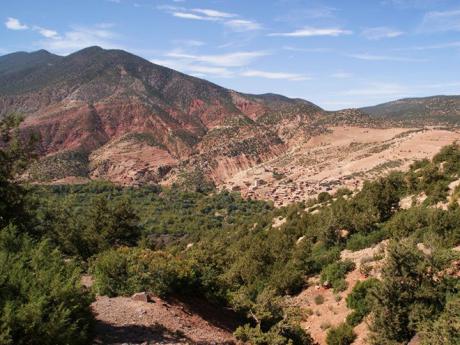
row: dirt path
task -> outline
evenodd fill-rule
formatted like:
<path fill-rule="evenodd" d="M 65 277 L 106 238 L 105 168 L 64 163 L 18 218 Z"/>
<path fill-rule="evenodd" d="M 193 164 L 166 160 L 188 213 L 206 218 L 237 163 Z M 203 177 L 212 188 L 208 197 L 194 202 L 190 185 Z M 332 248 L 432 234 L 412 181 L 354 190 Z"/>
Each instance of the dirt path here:
<path fill-rule="evenodd" d="M 234 344 L 234 339 L 232 335 L 232 325 L 225 321 L 225 315 L 220 314 L 208 306 L 201 305 L 197 302 L 194 306 L 186 305 L 178 300 L 166 301 L 155 297 L 152 302 L 136 301 L 130 298 L 124 297 L 109 298 L 101 296 L 92 305 L 97 322 L 96 327 L 97 336 L 94 344 L 122 345 L 123 344 L 138 345 L 165 344 L 163 345 L 186 344 Z"/>

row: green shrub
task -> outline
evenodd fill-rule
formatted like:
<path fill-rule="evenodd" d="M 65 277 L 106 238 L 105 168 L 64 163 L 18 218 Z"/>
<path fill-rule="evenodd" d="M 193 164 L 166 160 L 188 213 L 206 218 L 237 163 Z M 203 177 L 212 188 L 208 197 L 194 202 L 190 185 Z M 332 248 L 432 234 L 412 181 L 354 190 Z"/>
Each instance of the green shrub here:
<path fill-rule="evenodd" d="M 353 312 L 347 316 L 347 323 L 353 326 L 357 325 L 361 322 L 363 318 L 371 312 L 372 304 L 371 291 L 376 288 L 379 284 L 378 280 L 374 278 L 371 278 L 364 281 L 357 283 L 353 288 L 353 289 L 346 299 L 347 307 L 353 310 Z"/>
<path fill-rule="evenodd" d="M 372 310 L 373 314 L 372 323 L 372 344 L 407 343 L 424 324 L 436 318 L 443 311 L 448 293 L 452 291 L 456 291 L 455 282 L 452 278 L 442 273 L 450 266 L 453 258 L 448 252 L 434 250 L 430 256 L 426 256 L 412 243 L 408 241 L 392 242 L 387 251 L 386 263 L 382 271 L 382 281 L 372 293 L 373 299 Z"/>
<path fill-rule="evenodd" d="M 453 345 L 460 344 L 460 295 L 456 294 L 447 304 L 444 310 L 436 320 L 427 323 L 421 327 L 420 336 L 422 345 Z"/>
<path fill-rule="evenodd" d="M 322 270 L 320 279 L 321 283 L 328 282 L 333 288 L 335 293 L 346 290 L 347 286 L 345 279 L 346 274 L 354 269 L 355 269 L 355 264 L 350 261 L 339 261 L 331 264 L 327 266 Z"/>
<path fill-rule="evenodd" d="M 96 257 L 91 266 L 91 271 L 95 278 L 94 289 L 101 295 L 115 296 L 122 295 L 126 296 L 137 292 L 144 291 L 151 292 L 159 296 L 165 296 L 180 289 L 183 294 L 187 288 L 196 284 L 196 279 L 195 272 L 189 262 L 178 259 L 171 255 L 164 252 L 156 252 L 145 249 L 137 249 L 122 248 L 114 250 L 110 250 L 102 253 Z"/>
<path fill-rule="evenodd" d="M 93 297 L 80 286 L 80 271 L 72 261 L 65 261 L 58 251 L 54 249 L 47 241 L 35 243 L 11 227 L 0 230 L 0 343 L 6 345 L 53 345 L 58 344 L 81 345 L 90 343 L 93 318 L 90 307 Z"/>
<path fill-rule="evenodd" d="M 238 328 L 234 334 L 237 340 L 254 345 L 313 345 L 315 343 L 309 334 L 304 331 L 299 324 L 288 320 L 283 320 L 266 332 L 263 331 L 260 326 L 252 327 L 247 324 Z"/>
<path fill-rule="evenodd" d="M 328 331 L 326 341 L 328 345 L 348 345 L 352 344 L 356 337 L 356 335 L 353 330 L 353 327 L 345 323 L 343 323 L 337 327 L 333 328 Z"/>
<path fill-rule="evenodd" d="M 381 228 L 383 229 L 376 230 L 369 233 L 368 234 L 358 233 L 353 234 L 347 241 L 346 248 L 353 251 L 357 251 L 363 249 L 368 248 L 384 240 L 388 237 L 388 232 L 385 228 Z"/>

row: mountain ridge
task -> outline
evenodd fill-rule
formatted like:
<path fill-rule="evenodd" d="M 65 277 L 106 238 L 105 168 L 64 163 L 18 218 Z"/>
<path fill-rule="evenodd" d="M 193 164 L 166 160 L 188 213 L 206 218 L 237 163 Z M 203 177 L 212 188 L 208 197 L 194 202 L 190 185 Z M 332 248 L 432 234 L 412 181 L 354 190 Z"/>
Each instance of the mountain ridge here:
<path fill-rule="evenodd" d="M 174 182 L 177 176 L 197 172 L 216 183 L 220 183 L 240 171 L 287 153 L 291 149 L 315 136 L 328 132 L 329 127 L 342 125 L 367 127 L 384 126 L 391 122 L 402 122 L 396 117 L 375 114 L 367 108 L 327 111 L 307 100 L 270 93 L 258 95 L 241 93 L 218 85 L 153 63 L 126 51 L 92 46 L 66 56 L 58 56 L 43 50 L 31 53 L 15 53 L 0 57 L 0 117 L 12 113 L 24 114 L 25 118 L 22 128 L 25 133 L 40 133 L 40 153 L 43 158 L 30 170 L 31 180 L 51 181 L 74 177 L 106 179 L 123 184 Z"/>

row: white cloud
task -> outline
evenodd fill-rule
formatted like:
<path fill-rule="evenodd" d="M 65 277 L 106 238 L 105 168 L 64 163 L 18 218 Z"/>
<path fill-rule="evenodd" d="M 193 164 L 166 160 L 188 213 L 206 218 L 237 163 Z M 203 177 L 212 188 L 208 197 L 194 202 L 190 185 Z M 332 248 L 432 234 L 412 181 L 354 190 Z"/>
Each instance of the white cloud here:
<path fill-rule="evenodd" d="M 235 19 L 227 21 L 224 24 L 229 27 L 235 31 L 239 32 L 240 31 L 251 31 L 258 30 L 262 29 L 262 27 L 259 23 L 252 21 L 241 19 Z"/>
<path fill-rule="evenodd" d="M 166 12 L 177 18 L 214 22 L 219 23 L 237 32 L 253 31 L 261 29 L 262 25 L 258 22 L 242 18 L 240 18 L 237 14 L 229 13 L 212 9 L 205 9 L 199 8 L 189 9 L 181 7 L 170 6 L 166 5 L 167 6 L 158 6 L 157 8 Z"/>
<path fill-rule="evenodd" d="M 281 72 L 272 72 L 256 70 L 248 70 L 243 72 L 239 75 L 246 77 L 255 77 L 269 79 L 277 79 L 295 81 L 300 81 L 312 79 L 310 77 L 300 74 L 289 73 Z"/>
<path fill-rule="evenodd" d="M 62 35 L 47 37 L 48 38 L 37 43 L 43 48 L 59 54 L 67 54 L 86 47 L 95 45 L 110 49 L 115 48 L 121 48 L 114 41 L 118 36 L 108 28 L 112 25 L 104 24 L 100 24 L 92 27 L 75 27 L 71 30 L 66 32 Z"/>
<path fill-rule="evenodd" d="M 362 35 L 368 39 L 373 40 L 377 40 L 385 38 L 393 38 L 398 37 L 404 34 L 404 32 L 394 29 L 386 27 L 376 27 L 372 28 L 367 28 L 362 31 Z"/>
<path fill-rule="evenodd" d="M 425 15 L 422 23 L 421 30 L 425 32 L 432 32 L 455 31 L 460 31 L 460 10 L 453 10 L 451 11 L 437 11 L 429 12 Z"/>
<path fill-rule="evenodd" d="M 307 28 L 296 30 L 291 32 L 279 33 L 272 33 L 268 35 L 270 36 L 293 37 L 304 37 L 325 36 L 330 36 L 335 37 L 344 35 L 348 35 L 352 34 L 352 31 L 338 28 L 313 28 L 309 27 L 311 28 Z"/>
<path fill-rule="evenodd" d="M 379 55 L 375 55 L 364 53 L 362 54 L 351 54 L 345 55 L 351 58 L 360 59 L 358 60 L 375 61 L 390 61 L 409 62 L 422 62 L 427 60 L 422 59 L 418 59 L 405 57 L 395 56 Z"/>
<path fill-rule="evenodd" d="M 37 31 L 43 36 L 47 38 L 58 38 L 58 32 L 57 32 L 53 30 L 40 27 L 36 26 L 33 28 L 36 32 Z"/>
<path fill-rule="evenodd" d="M 225 54 L 209 55 L 197 55 L 187 54 L 179 52 L 170 52 L 165 55 L 170 58 L 179 59 L 209 64 L 217 66 L 228 67 L 240 67 L 248 65 L 256 59 L 270 54 L 268 52 L 260 51 L 252 51 L 248 52 L 237 52 Z"/>
<path fill-rule="evenodd" d="M 199 20 L 210 21 L 214 21 L 217 19 L 213 17 L 211 17 L 201 16 L 196 14 L 184 12 L 174 12 L 171 14 L 175 17 L 185 19 Z"/>
<path fill-rule="evenodd" d="M 211 9 L 202 9 L 196 8 L 198 9 L 192 9 L 193 12 L 199 13 L 208 16 L 206 17 L 225 18 L 231 18 L 236 17 L 236 14 L 228 13 L 215 10 Z"/>
<path fill-rule="evenodd" d="M 228 68 L 202 65 L 198 65 L 188 61 L 169 59 L 154 59 L 150 62 L 160 65 L 179 71 L 190 74 L 194 76 L 201 77 L 211 76 L 224 78 L 228 78 L 234 76 L 234 72 L 229 70 Z"/>
<path fill-rule="evenodd" d="M 22 23 L 17 19 L 16 18 L 8 17 L 6 22 L 5 23 L 6 28 L 10 29 L 11 30 L 25 30 L 29 28 L 28 26 Z"/>

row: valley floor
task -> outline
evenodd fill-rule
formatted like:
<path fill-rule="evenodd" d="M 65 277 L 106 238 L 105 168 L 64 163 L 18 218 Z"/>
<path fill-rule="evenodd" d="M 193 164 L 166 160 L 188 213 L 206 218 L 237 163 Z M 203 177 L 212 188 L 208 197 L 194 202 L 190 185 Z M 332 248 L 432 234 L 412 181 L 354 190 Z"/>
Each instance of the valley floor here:
<path fill-rule="evenodd" d="M 329 133 L 311 138 L 308 142 L 298 145 L 285 154 L 274 159 L 238 173 L 224 183 L 221 187 L 231 190 L 239 190 L 244 196 L 256 199 L 273 200 L 276 206 L 284 206 L 290 203 L 310 199 L 324 191 L 333 192 L 341 187 L 347 187 L 352 190 L 360 187 L 365 179 L 372 179 L 391 170 L 406 170 L 416 160 L 433 157 L 442 147 L 450 144 L 460 139 L 460 131 L 430 127 L 426 128 L 389 128 L 385 129 L 350 127 L 331 127 Z"/>

